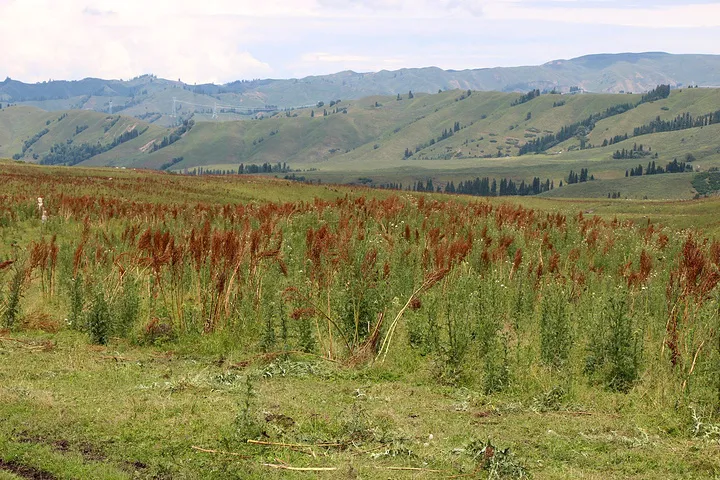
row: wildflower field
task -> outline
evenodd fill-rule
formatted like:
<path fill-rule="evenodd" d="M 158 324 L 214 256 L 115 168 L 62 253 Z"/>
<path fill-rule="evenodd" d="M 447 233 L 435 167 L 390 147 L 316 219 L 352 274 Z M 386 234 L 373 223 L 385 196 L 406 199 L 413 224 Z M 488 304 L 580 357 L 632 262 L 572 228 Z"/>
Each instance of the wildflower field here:
<path fill-rule="evenodd" d="M 720 241 L 687 226 L 687 212 L 707 212 L 699 224 L 713 225 L 716 200 L 672 204 L 605 202 L 602 215 L 587 212 L 587 205 L 558 200 L 528 205 L 516 201 L 303 185 L 261 177 L 186 177 L 148 172 L 53 168 L 1 163 L 0 176 L 0 478 L 720 478 Z M 641 207 L 657 210 L 665 225 L 634 213 Z"/>

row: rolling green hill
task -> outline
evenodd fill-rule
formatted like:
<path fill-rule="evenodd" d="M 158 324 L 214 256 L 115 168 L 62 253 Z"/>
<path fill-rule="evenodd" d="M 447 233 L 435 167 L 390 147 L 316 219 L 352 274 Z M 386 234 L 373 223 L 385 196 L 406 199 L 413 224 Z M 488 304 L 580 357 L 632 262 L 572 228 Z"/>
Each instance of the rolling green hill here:
<path fill-rule="evenodd" d="M 141 121 L 136 118 L 117 115 L 108 115 L 92 111 L 72 110 L 64 112 L 47 112 L 32 107 L 15 106 L 0 109 L 0 156 L 28 161 L 42 162 L 59 144 L 68 149 L 76 149 L 83 145 L 95 146 L 113 151 L 114 158 L 126 158 L 135 154 L 144 145 L 156 138 L 161 138 L 166 129 Z M 113 166 L 114 162 L 108 159 L 101 164 Z M 119 143 L 110 149 L 114 142 Z M 126 141 L 120 142 L 121 138 Z"/>
<path fill-rule="evenodd" d="M 228 122 L 205 122 L 202 115 L 179 115 L 175 126 L 165 128 L 128 116 L 76 110 L 52 113 L 25 106 L 0 108 L 0 155 L 39 163 L 150 168 L 192 173 L 198 169 L 236 172 L 241 165 L 287 164 L 297 177 L 328 182 L 407 186 L 432 179 L 434 188 L 482 177 L 529 182 L 536 177 L 555 186 L 567 183 L 570 172 L 586 169 L 595 181 L 568 186 L 544 194 L 551 196 L 601 197 L 618 193 L 624 198 L 691 198 L 695 193 L 691 184 L 693 173 L 632 176 L 639 167 L 646 171 L 652 164 L 662 169 L 675 160 L 687 171 L 707 171 L 720 165 L 720 89 L 675 89 L 656 98 L 624 94 L 533 95 L 458 90 L 432 94 L 377 96 L 258 116 L 250 119 Z M 543 148 L 528 149 L 537 141 Z"/>

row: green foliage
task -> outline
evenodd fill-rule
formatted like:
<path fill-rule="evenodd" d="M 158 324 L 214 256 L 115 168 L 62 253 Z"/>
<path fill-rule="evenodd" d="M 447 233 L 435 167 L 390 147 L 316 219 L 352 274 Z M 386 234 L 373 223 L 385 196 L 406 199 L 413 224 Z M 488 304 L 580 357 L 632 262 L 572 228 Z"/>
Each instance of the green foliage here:
<path fill-rule="evenodd" d="M 274 308 L 270 307 L 265 313 L 264 316 L 265 320 L 262 340 L 261 347 L 264 352 L 270 352 L 274 350 L 276 343 L 276 336 L 274 318 Z"/>
<path fill-rule="evenodd" d="M 609 297 L 603 310 L 590 332 L 589 353 L 586 359 L 585 370 L 588 374 L 600 373 L 605 384 L 613 390 L 625 392 L 630 390 L 639 377 L 642 350 L 640 333 L 636 329 L 632 319 L 628 313 L 626 299 L 621 297 L 617 298 L 617 293 Z"/>
<path fill-rule="evenodd" d="M 23 296 L 23 290 L 26 272 L 22 266 L 15 264 L 13 267 L 12 275 L 8 286 L 8 290 L 2 303 L 4 308 L 2 316 L 4 328 L 11 329 L 15 326 L 19 319 L 21 311 L 21 300 Z"/>
<path fill-rule="evenodd" d="M 79 272 L 70 280 L 68 289 L 69 311 L 68 322 L 72 327 L 80 330 L 84 328 L 83 320 L 84 322 L 83 312 L 85 304 L 85 287 L 82 276 Z"/>
<path fill-rule="evenodd" d="M 661 100 L 669 97 L 671 88 L 669 84 L 662 84 L 664 85 L 659 85 L 654 89 L 643 95 L 640 103 L 653 102 L 651 101 Z"/>
<path fill-rule="evenodd" d="M 298 345 L 302 352 L 309 353 L 314 352 L 316 348 L 317 344 L 314 334 L 314 327 L 310 318 L 311 317 L 304 316 L 297 321 L 298 337 Z"/>
<path fill-rule="evenodd" d="M 92 303 L 87 313 L 87 317 L 86 322 L 91 341 L 96 344 L 101 345 L 106 345 L 113 330 L 113 325 L 112 318 L 108 304 L 105 297 L 105 292 L 100 288 L 98 288 Z"/>
<path fill-rule="evenodd" d="M 140 303 L 141 301 L 138 281 L 132 277 L 126 277 L 119 295 L 114 304 L 114 312 L 115 318 L 113 332 L 116 335 L 123 337 L 128 337 L 138 319 L 140 311 Z"/>
<path fill-rule="evenodd" d="M 560 386 L 555 386 L 532 399 L 532 410 L 540 413 L 552 411 L 559 411 L 562 407 L 568 395 L 566 390 Z"/>
<path fill-rule="evenodd" d="M 238 400 L 238 410 L 233 423 L 234 435 L 239 442 L 244 442 L 249 439 L 254 439 L 258 437 L 264 432 L 258 416 L 256 402 L 256 394 L 251 376 L 247 375 L 245 378 L 245 384 Z"/>
<path fill-rule="evenodd" d="M 549 366 L 555 368 L 559 368 L 563 366 L 569 357 L 572 344 L 572 334 L 570 320 L 568 312 L 568 299 L 559 287 L 550 287 L 545 290 L 541 306 L 540 333 L 540 349 L 542 362 Z"/>
<path fill-rule="evenodd" d="M 449 309 L 443 315 L 442 327 L 445 335 L 445 341 L 440 344 L 440 348 L 442 363 L 441 379 L 446 382 L 452 384 L 458 382 L 465 369 L 465 359 L 469 351 L 471 344 L 471 325 L 462 314 L 457 314 Z"/>
<path fill-rule="evenodd" d="M 503 391 L 508 387 L 510 380 L 509 350 L 508 339 L 508 335 L 500 335 L 497 340 L 485 357 L 484 376 L 484 390 L 486 394 L 491 394 Z"/>
<path fill-rule="evenodd" d="M 473 440 L 465 446 L 465 450 L 482 469 L 486 471 L 488 480 L 515 479 L 526 479 L 531 477 L 526 468 L 515 458 L 509 448 L 501 449 L 492 444 L 490 440 L 485 441 Z"/>
<path fill-rule="evenodd" d="M 28 149 L 42 137 L 48 133 L 49 133 L 49 131 L 46 127 L 39 132 L 37 133 L 32 137 L 24 142 L 22 149 L 22 154 L 24 155 Z"/>
<path fill-rule="evenodd" d="M 720 172 L 703 172 L 695 175 L 692 181 L 692 185 L 699 195 L 709 195 L 720 190 Z"/>

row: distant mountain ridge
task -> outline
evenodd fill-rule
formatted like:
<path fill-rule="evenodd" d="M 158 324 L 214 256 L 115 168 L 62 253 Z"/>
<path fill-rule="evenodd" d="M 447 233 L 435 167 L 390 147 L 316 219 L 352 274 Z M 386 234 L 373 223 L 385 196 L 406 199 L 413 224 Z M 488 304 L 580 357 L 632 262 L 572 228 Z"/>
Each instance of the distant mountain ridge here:
<path fill-rule="evenodd" d="M 145 75 L 126 81 L 91 78 L 75 81 L 58 80 L 29 84 L 7 78 L 0 85 L 0 103 L 14 103 L 32 105 L 49 111 L 75 109 L 120 112 L 132 116 L 161 119 L 172 113 L 173 97 L 187 108 L 192 102 L 208 111 L 218 104 L 247 109 L 247 113 L 258 108 L 291 108 L 339 99 L 356 99 L 374 95 L 393 95 L 410 91 L 432 93 L 442 90 L 465 89 L 480 91 L 523 92 L 533 89 L 567 91 L 574 87 L 584 91 L 602 93 L 643 92 L 663 83 L 678 87 L 687 85 L 720 86 L 720 55 L 677 55 L 659 52 L 588 55 L 568 60 L 554 60 L 538 66 L 503 67 L 460 70 L 443 70 L 437 67 L 415 68 L 365 73 L 346 71 L 328 75 L 306 77 L 301 79 L 236 81 L 222 85 L 206 84 L 196 85 Z M 230 120 L 238 118 L 220 118 Z"/>

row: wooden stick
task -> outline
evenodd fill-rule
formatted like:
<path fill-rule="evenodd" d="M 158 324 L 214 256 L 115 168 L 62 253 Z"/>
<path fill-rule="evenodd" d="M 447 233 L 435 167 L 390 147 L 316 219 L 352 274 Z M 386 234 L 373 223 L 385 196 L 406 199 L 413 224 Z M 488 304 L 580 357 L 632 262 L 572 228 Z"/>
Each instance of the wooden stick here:
<path fill-rule="evenodd" d="M 288 465 L 280 464 L 273 464 L 265 463 L 261 465 L 272 468 L 279 469 L 294 471 L 335 471 L 339 469 L 336 467 L 293 467 Z"/>
<path fill-rule="evenodd" d="M 52 342 L 48 342 L 39 344 L 18 339 L 9 337 L 0 336 L 0 341 L 13 341 L 19 343 L 21 347 L 30 350 L 40 350 L 52 348 L 56 345 Z"/>
<path fill-rule="evenodd" d="M 207 453 L 222 454 L 236 456 L 242 458 L 250 458 L 250 456 L 232 452 L 221 451 L 209 449 L 205 449 L 197 446 L 191 446 L 192 449 L 202 452 Z"/>
<path fill-rule="evenodd" d="M 274 442 L 261 441 L 249 439 L 247 443 L 259 445 L 273 446 L 290 447 L 301 448 L 324 447 L 337 447 L 344 446 L 344 444 L 336 443 L 330 443 L 308 444 L 293 444 Z"/>
<path fill-rule="evenodd" d="M 377 466 L 373 468 L 380 469 L 396 471 L 415 471 L 422 472 L 439 473 L 443 473 L 443 470 L 439 470 L 423 468 L 415 467 L 389 467 Z"/>
<path fill-rule="evenodd" d="M 699 346 L 694 356 L 692 364 L 687 376 L 684 381 L 682 386 L 682 390 L 685 391 L 687 386 L 688 381 L 690 377 L 694 371 L 698 357 L 699 354 L 704 345 L 705 341 L 703 340 Z"/>
<path fill-rule="evenodd" d="M 32 343 L 18 339 L 10 337 L 0 336 L 0 340 L 14 341 L 19 343 L 31 346 L 35 346 Z"/>

